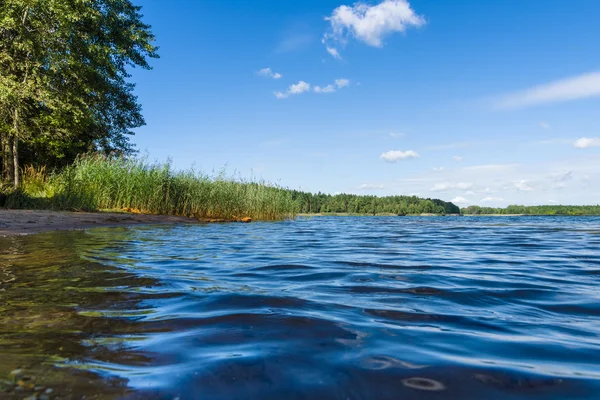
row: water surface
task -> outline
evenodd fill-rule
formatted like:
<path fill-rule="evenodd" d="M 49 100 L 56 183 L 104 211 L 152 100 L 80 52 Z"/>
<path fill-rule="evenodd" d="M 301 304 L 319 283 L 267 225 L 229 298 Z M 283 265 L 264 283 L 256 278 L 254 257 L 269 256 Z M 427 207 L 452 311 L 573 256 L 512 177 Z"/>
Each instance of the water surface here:
<path fill-rule="evenodd" d="M 93 393 L 101 398 L 260 399 L 596 399 L 600 390 L 600 217 L 430 217 L 426 218 L 376 217 L 319 218 L 273 223 L 102 228 L 79 232 L 49 233 L 24 237 L 0 238 L 0 397 L 17 398 L 51 389 L 50 397 L 76 398 Z"/>

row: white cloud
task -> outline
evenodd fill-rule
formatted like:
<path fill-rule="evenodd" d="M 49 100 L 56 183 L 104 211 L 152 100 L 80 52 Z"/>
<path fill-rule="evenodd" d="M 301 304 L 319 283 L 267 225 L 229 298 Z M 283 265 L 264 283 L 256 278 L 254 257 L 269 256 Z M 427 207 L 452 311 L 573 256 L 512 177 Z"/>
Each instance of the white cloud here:
<path fill-rule="evenodd" d="M 452 203 L 459 204 L 465 204 L 469 203 L 469 200 L 465 199 L 464 197 L 458 196 L 451 200 Z"/>
<path fill-rule="evenodd" d="M 349 86 L 350 82 L 348 79 L 337 79 L 335 80 L 335 84 L 338 88 L 342 89 L 341 88 Z"/>
<path fill-rule="evenodd" d="M 289 92 L 292 94 L 300 94 L 304 92 L 306 92 L 310 90 L 310 84 L 307 83 L 303 81 L 300 81 L 296 84 L 294 84 L 289 87 Z"/>
<path fill-rule="evenodd" d="M 293 95 L 296 95 L 311 91 L 311 89 L 316 93 L 332 93 L 338 90 L 350 85 L 350 81 L 347 79 L 336 79 L 333 83 L 322 87 L 320 86 L 315 86 L 313 87 L 308 83 L 304 81 L 299 81 L 298 83 L 290 85 L 286 91 L 282 91 L 274 92 L 275 97 L 279 99 L 284 99 L 288 98 Z"/>
<path fill-rule="evenodd" d="M 453 159 L 455 162 L 461 162 L 463 161 L 463 157 L 459 156 L 454 156 Z"/>
<path fill-rule="evenodd" d="M 392 163 L 398 162 L 402 160 L 420 158 L 419 154 L 414 151 L 410 150 L 406 151 L 394 151 L 392 150 L 381 154 L 380 158 L 387 162 Z"/>
<path fill-rule="evenodd" d="M 275 92 L 274 94 L 277 99 L 284 99 L 289 97 L 293 95 L 297 95 L 306 92 L 310 91 L 311 85 L 304 81 L 299 81 L 298 83 L 290 85 L 288 89 L 284 92 Z"/>
<path fill-rule="evenodd" d="M 265 68 L 260 70 L 256 73 L 260 76 L 261 76 L 274 79 L 279 79 L 283 77 L 283 75 L 282 74 L 273 72 L 271 68 Z"/>
<path fill-rule="evenodd" d="M 332 47 L 327 46 L 326 49 L 329 54 L 336 59 L 341 60 L 342 58 L 337 49 Z"/>
<path fill-rule="evenodd" d="M 502 198 L 490 196 L 484 198 L 480 201 L 483 203 L 493 202 L 497 202 L 504 201 L 504 199 Z"/>
<path fill-rule="evenodd" d="M 526 191 L 531 191 L 534 189 L 533 188 L 528 180 L 520 180 L 520 181 L 515 183 L 515 188 L 519 191 L 528 192 Z"/>
<path fill-rule="evenodd" d="M 445 169 L 445 167 L 434 167 L 433 170 L 437 172 L 443 172 Z"/>
<path fill-rule="evenodd" d="M 448 182 L 444 182 L 442 183 L 438 183 L 434 185 L 431 189 L 433 191 L 446 191 L 454 189 L 464 190 L 468 190 L 473 188 L 473 183 L 467 182 L 460 182 L 456 183 Z"/>
<path fill-rule="evenodd" d="M 400 138 L 405 136 L 405 134 L 403 133 L 394 132 L 390 132 L 389 135 L 392 138 Z"/>
<path fill-rule="evenodd" d="M 349 86 L 350 82 L 348 79 L 336 79 L 334 83 L 333 84 L 329 84 L 323 87 L 318 86 L 314 86 L 313 90 L 314 90 L 315 93 L 331 93 L 336 92 L 336 91 L 345 87 Z"/>
<path fill-rule="evenodd" d="M 336 8 L 330 17 L 325 18 L 331 25 L 331 30 L 323 37 L 323 41 L 326 45 L 329 41 L 338 42 L 345 44 L 348 37 L 354 38 L 374 47 L 382 47 L 384 37 L 396 32 L 402 32 L 411 27 L 419 27 L 425 24 L 425 19 L 414 12 L 407 0 L 385 0 L 376 5 L 370 5 L 360 2 L 350 6 L 343 5 Z M 334 57 L 339 58 L 339 52 L 327 44 L 327 51 Z"/>
<path fill-rule="evenodd" d="M 332 93 L 336 91 L 336 89 L 334 85 L 330 84 L 328 85 L 323 87 L 317 86 L 314 87 L 314 92 L 317 93 Z"/>
<path fill-rule="evenodd" d="M 385 188 L 384 185 L 380 184 L 361 184 L 358 189 L 361 190 L 380 190 Z"/>
<path fill-rule="evenodd" d="M 524 91 L 508 95 L 496 101 L 496 107 L 505 109 L 516 108 L 522 108 L 542 104 L 563 102 L 593 97 L 600 96 L 600 72 L 585 74 L 537 86 Z"/>
<path fill-rule="evenodd" d="M 600 147 L 600 138 L 592 138 L 582 137 L 574 142 L 574 147 L 581 149 L 583 149 L 591 147 Z"/>

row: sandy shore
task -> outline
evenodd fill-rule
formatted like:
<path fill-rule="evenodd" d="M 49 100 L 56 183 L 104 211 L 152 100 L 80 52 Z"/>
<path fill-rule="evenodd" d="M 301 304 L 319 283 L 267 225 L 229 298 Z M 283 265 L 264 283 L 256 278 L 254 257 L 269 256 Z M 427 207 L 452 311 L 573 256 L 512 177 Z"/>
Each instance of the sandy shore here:
<path fill-rule="evenodd" d="M 29 234 L 51 231 L 74 230 L 105 226 L 114 226 L 148 224 L 183 224 L 207 222 L 185 217 L 163 216 L 122 213 L 96 213 L 74 212 L 35 211 L 25 210 L 8 210 L 0 209 L 0 237 L 5 236 Z"/>

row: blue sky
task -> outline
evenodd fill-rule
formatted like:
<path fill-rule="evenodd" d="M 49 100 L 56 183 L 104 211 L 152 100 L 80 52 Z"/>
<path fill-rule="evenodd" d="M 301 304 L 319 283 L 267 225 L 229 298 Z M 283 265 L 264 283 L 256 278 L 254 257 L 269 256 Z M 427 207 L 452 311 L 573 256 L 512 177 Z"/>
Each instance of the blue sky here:
<path fill-rule="evenodd" d="M 316 192 L 388 195 L 409 194 L 451 200 L 462 206 L 472 204 L 502 206 L 509 204 L 600 204 L 600 54 L 598 50 L 600 2 L 593 0 L 468 0 L 454 1 L 424 0 L 380 0 L 358 3 L 334 0 L 218 0 L 137 0 L 157 37 L 161 58 L 152 62 L 154 70 L 132 72 L 147 123 L 133 138 L 139 150 L 153 160 L 171 157 L 176 168 L 194 167 L 208 173 L 226 168 L 229 173 L 262 178 L 288 187 Z"/>

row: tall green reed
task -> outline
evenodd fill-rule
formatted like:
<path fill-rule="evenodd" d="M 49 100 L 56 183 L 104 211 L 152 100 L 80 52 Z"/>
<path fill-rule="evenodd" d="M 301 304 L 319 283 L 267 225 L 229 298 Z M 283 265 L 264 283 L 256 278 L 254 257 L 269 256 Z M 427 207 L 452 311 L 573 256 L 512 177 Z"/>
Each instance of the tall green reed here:
<path fill-rule="evenodd" d="M 288 190 L 266 182 L 227 177 L 222 173 L 214 177 L 191 170 L 179 171 L 173 169 L 170 163 L 152 163 L 140 158 L 109 157 L 93 155 L 78 158 L 70 167 L 41 179 L 40 174 L 26 173 L 23 178 L 24 184 L 20 193 L 13 193 L 8 196 L 5 206 L 17 208 L 29 207 L 38 208 L 90 210 L 107 209 L 133 209 L 152 214 L 185 216 L 215 219 L 232 219 L 247 217 L 257 220 L 278 220 L 295 217 L 297 206 Z"/>

